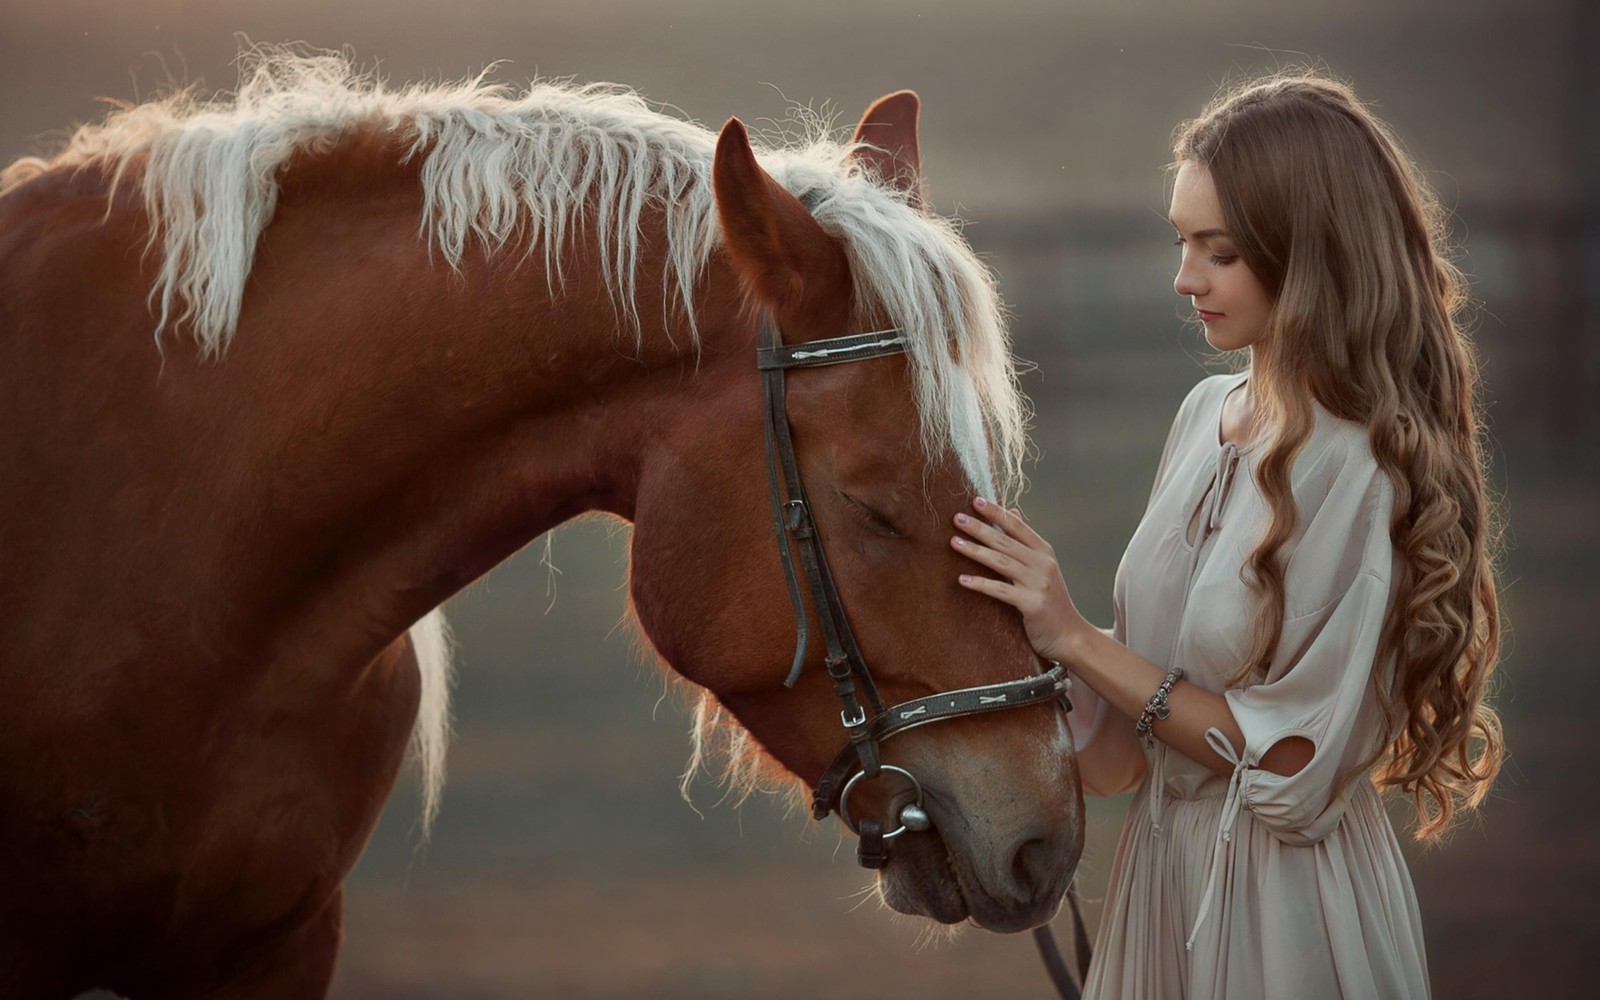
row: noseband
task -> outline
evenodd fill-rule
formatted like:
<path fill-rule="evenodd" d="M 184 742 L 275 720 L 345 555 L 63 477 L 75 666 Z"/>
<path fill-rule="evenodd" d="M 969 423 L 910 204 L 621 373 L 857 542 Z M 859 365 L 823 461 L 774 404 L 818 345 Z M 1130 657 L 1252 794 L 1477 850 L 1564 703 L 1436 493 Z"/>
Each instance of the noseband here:
<path fill-rule="evenodd" d="M 931 722 L 1060 700 L 1070 708 L 1065 695 L 1070 683 L 1059 663 L 1046 672 L 1005 682 L 951 691 L 886 707 L 857 645 L 825 556 L 798 469 L 785 402 L 785 373 L 788 369 L 832 365 L 903 353 L 907 345 L 901 330 L 884 330 L 784 346 L 777 326 L 764 311 L 761 317 L 757 367 L 763 373 L 764 425 L 771 506 L 779 552 L 796 621 L 797 647 L 785 685 L 793 687 L 801 672 L 808 649 L 809 625 L 790 546 L 797 550 L 827 649 L 825 664 L 842 707 L 839 717 L 849 739 L 819 781 L 813 793 L 813 817 L 820 820 L 835 810 L 859 837 L 858 859 L 863 867 L 878 869 L 888 863 L 887 843 L 908 830 L 929 829 L 920 781 L 906 768 L 881 763 L 879 744 L 891 737 Z M 900 810 L 896 828 L 887 832 L 881 819 L 851 816 L 848 797 L 861 782 L 877 780 L 886 773 L 896 774 L 910 782 L 916 799 Z"/>

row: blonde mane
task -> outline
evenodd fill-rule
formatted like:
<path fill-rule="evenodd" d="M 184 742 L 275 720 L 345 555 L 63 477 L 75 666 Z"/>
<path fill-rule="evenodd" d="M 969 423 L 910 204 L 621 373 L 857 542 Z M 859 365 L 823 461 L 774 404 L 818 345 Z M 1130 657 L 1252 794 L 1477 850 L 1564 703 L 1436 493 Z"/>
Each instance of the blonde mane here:
<path fill-rule="evenodd" d="M 0 194 L 47 172 L 100 165 L 117 187 L 137 185 L 151 223 L 147 250 L 161 253 L 151 298 L 157 341 L 171 327 L 188 327 L 207 356 L 221 356 L 234 334 L 258 239 L 273 217 L 282 173 L 298 151 L 330 148 L 351 131 L 382 129 L 402 140 L 405 161 L 420 161 L 420 234 L 453 269 L 473 241 L 489 252 L 541 253 L 552 290 L 562 287 L 564 253 L 581 233 L 599 239 L 601 275 L 619 314 L 639 337 L 643 323 L 635 296 L 641 221 L 658 212 L 666 231 L 669 300 L 659 303 L 663 316 L 680 309 L 697 344 L 694 291 L 720 239 L 710 173 L 716 136 L 703 127 L 653 111 L 637 93 L 614 85 L 536 81 L 520 92 L 476 78 L 454 83 L 390 87 L 343 56 L 262 46 L 243 55 L 239 90 L 211 97 L 191 90 L 112 112 L 103 122 L 81 127 L 53 159 L 21 159 L 0 173 Z M 925 447 L 930 456 L 954 451 L 975 490 L 1007 500 L 1020 489 L 1026 418 L 994 279 L 949 220 L 924 213 L 863 169 L 851 156 L 852 146 L 817 134 L 785 148 L 757 148 L 759 162 L 787 190 L 804 197 L 818 223 L 846 248 L 864 311 L 874 306 L 906 334 Z M 437 805 L 448 725 L 448 646 L 441 622 L 431 618 L 412 631 L 427 677 L 414 745 L 423 766 L 426 817 Z"/>

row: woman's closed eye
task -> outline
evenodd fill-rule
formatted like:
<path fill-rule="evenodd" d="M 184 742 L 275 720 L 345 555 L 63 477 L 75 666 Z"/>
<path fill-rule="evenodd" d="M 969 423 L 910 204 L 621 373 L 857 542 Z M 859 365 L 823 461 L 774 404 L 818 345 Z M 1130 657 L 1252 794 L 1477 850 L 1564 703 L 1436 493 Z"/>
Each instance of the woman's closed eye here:
<path fill-rule="evenodd" d="M 1238 254 L 1224 251 L 1208 250 L 1207 255 L 1208 262 L 1215 266 L 1224 267 L 1236 262 L 1239 258 Z M 1187 241 L 1181 237 L 1175 240 L 1173 245 L 1186 250 Z"/>

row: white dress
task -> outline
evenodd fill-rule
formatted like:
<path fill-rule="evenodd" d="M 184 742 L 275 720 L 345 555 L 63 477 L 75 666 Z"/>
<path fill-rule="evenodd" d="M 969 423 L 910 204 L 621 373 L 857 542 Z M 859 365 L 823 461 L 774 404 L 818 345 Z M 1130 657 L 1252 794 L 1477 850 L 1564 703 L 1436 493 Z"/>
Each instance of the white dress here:
<path fill-rule="evenodd" d="M 1214 728 L 1207 741 L 1234 769 L 1227 779 L 1157 742 L 1147 751 L 1132 732 L 1132 722 L 1077 683 L 1073 725 L 1086 792 L 1111 796 L 1138 785 L 1117 851 L 1085 997 L 1151 1000 L 1216 1000 L 1427 997 L 1429 991 L 1418 905 L 1396 837 L 1367 773 L 1353 773 L 1383 741 L 1374 683 L 1376 653 L 1396 562 L 1388 531 L 1393 488 L 1374 460 L 1363 429 L 1316 408 L 1316 429 L 1292 469 L 1292 489 L 1300 515 L 1296 534 L 1286 546 L 1286 619 L 1275 657 L 1263 682 L 1227 688 L 1251 650 L 1257 598 L 1240 574 L 1271 516 L 1254 478 L 1255 444 L 1241 449 L 1218 440 L 1223 401 L 1249 374 L 1206 378 L 1187 397 L 1174 423 L 1145 516 L 1130 542 L 1116 578 L 1116 638 L 1160 666 L 1181 665 L 1187 681 L 1224 693 L 1246 742 L 1235 748 Z M 1291 778 L 1255 766 L 1275 741 L 1303 736 L 1316 747 L 1311 762 Z"/>

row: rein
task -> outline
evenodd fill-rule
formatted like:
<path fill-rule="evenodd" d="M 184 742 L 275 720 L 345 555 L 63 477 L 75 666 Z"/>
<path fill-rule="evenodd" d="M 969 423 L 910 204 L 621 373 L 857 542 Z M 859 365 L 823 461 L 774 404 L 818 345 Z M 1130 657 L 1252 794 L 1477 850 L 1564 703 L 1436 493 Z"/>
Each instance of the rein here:
<path fill-rule="evenodd" d="M 796 622 L 797 646 L 785 686 L 792 687 L 801 675 L 809 644 L 808 617 L 795 566 L 795 549 L 826 645 L 825 665 L 841 704 L 840 720 L 848 739 L 813 790 L 812 814 L 819 821 L 835 811 L 859 838 L 857 857 L 863 868 L 882 869 L 889 860 L 889 842 L 906 832 L 928 830 L 932 824 L 923 804 L 923 787 L 909 769 L 882 763 L 879 743 L 903 732 L 933 722 L 1056 701 L 1070 711 L 1069 680 L 1060 663 L 1041 674 L 926 696 L 886 708 L 857 644 L 817 532 L 798 467 L 786 409 L 785 374 L 790 369 L 833 365 L 904 353 L 906 338 L 895 328 L 785 346 L 777 326 L 764 310 L 760 319 L 757 365 L 763 376 L 764 424 L 770 503 L 778 549 Z M 851 792 L 862 782 L 876 780 L 888 772 L 906 779 L 915 791 L 915 799 L 901 808 L 892 831 L 878 818 L 852 816 L 848 805 Z M 1046 924 L 1034 930 L 1035 941 L 1062 998 L 1076 1000 L 1080 996 Z M 1089 951 L 1075 889 L 1069 890 L 1081 976 L 1087 973 Z"/>

